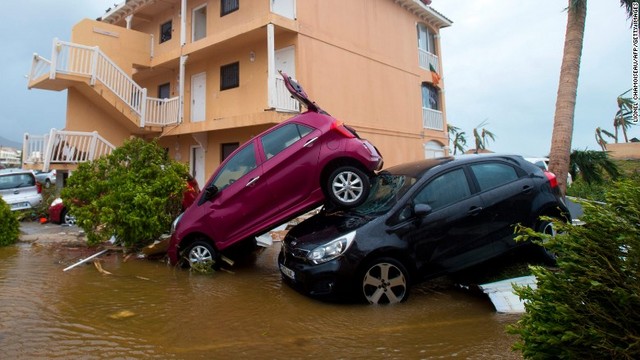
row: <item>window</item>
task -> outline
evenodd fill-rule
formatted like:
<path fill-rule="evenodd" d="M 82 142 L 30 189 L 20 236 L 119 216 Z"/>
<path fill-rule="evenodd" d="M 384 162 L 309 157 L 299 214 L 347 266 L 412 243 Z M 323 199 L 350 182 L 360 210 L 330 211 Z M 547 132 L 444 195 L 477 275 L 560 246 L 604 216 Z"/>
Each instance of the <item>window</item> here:
<path fill-rule="evenodd" d="M 235 142 L 237 143 L 226 143 L 221 145 L 221 162 L 222 162 L 234 151 L 239 147 L 239 143 Z"/>
<path fill-rule="evenodd" d="M 417 204 L 428 204 L 434 210 L 442 208 L 469 197 L 472 194 L 463 169 L 458 169 L 439 176 L 433 180 L 423 189 L 419 192 L 414 201 Z"/>
<path fill-rule="evenodd" d="M 515 169 L 511 166 L 499 163 L 484 163 L 482 164 L 472 165 L 471 168 L 478 182 L 481 191 L 497 187 L 504 184 L 511 182 L 518 179 L 518 175 Z"/>
<path fill-rule="evenodd" d="M 428 27 L 423 24 L 417 24 L 418 42 L 418 48 L 429 53 L 436 55 L 435 44 L 435 35 Z"/>
<path fill-rule="evenodd" d="M 170 83 L 166 83 L 158 86 L 158 98 L 161 99 L 166 99 L 170 98 Z"/>
<path fill-rule="evenodd" d="M 439 96 L 439 90 L 434 86 L 428 83 L 424 82 L 422 85 L 422 107 L 424 108 L 441 111 L 441 108 Z"/>
<path fill-rule="evenodd" d="M 221 0 L 221 11 L 220 15 L 221 17 L 226 15 L 239 9 L 239 0 Z"/>
<path fill-rule="evenodd" d="M 228 65 L 221 66 L 220 71 L 220 91 L 238 87 L 239 85 L 239 61 Z"/>
<path fill-rule="evenodd" d="M 161 25 L 160 28 L 160 43 L 166 42 L 167 41 L 171 39 L 172 35 L 172 21 L 170 20 Z"/>
<path fill-rule="evenodd" d="M 267 159 L 269 159 L 276 155 L 299 140 L 303 137 L 310 133 L 312 129 L 306 126 L 291 123 L 284 126 L 263 136 L 261 140 L 264 151 Z"/>
<path fill-rule="evenodd" d="M 226 163 L 216 177 L 213 183 L 219 190 L 222 190 L 257 167 L 254 148 L 254 144 L 251 143 L 240 151 Z"/>

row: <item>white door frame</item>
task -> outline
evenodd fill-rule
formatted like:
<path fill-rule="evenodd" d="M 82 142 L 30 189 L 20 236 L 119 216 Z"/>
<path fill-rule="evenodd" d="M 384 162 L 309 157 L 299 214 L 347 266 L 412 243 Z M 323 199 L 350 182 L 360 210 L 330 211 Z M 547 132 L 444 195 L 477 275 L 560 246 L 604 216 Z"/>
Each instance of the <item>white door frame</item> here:
<path fill-rule="evenodd" d="M 197 182 L 201 190 L 202 189 L 206 180 L 205 175 L 205 154 L 204 150 L 201 146 L 197 145 L 192 145 L 190 148 L 190 172 Z"/>
<path fill-rule="evenodd" d="M 206 72 L 201 72 L 191 76 L 191 103 L 190 116 L 191 122 L 200 122 L 205 120 L 206 114 Z M 201 84 L 197 82 L 201 80 Z"/>

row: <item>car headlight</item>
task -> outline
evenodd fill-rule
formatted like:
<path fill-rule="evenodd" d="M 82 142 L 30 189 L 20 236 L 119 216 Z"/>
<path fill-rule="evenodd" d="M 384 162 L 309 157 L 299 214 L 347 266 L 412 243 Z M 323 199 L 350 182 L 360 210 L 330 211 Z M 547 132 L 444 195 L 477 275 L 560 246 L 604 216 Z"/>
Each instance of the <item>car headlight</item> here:
<path fill-rule="evenodd" d="M 172 223 L 171 227 L 170 234 L 173 234 L 175 231 L 179 222 L 180 222 L 182 215 L 183 217 L 184 212 L 182 213 L 176 217 L 176 218 Z"/>
<path fill-rule="evenodd" d="M 356 235 L 356 231 L 343 235 L 338 238 L 318 247 L 314 249 L 308 253 L 307 258 L 310 262 L 317 265 L 331 260 L 336 258 L 344 253 L 348 249 Z"/>

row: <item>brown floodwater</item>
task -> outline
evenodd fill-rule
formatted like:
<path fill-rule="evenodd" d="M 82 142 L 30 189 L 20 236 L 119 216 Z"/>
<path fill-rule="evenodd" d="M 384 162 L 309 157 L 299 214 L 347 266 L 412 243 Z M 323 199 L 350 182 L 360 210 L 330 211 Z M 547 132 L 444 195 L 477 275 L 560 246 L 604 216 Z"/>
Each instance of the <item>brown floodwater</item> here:
<path fill-rule="evenodd" d="M 280 244 L 276 243 L 251 263 L 234 266 L 233 272 L 217 272 L 209 276 L 171 267 L 160 261 L 126 259 L 118 252 L 101 257 L 102 268 L 112 274 L 101 274 L 93 264 L 80 266 L 63 273 L 64 268 L 91 254 L 88 250 L 21 244 L 0 249 L 0 358 L 23 359 L 42 358 L 127 359 L 214 359 L 227 358 L 282 359 L 321 358 L 332 359 L 375 358 L 422 359 L 457 358 L 461 359 L 522 358 L 510 349 L 516 337 L 505 333 L 505 327 L 518 320 L 518 316 L 497 314 L 488 298 L 446 286 L 425 285 L 415 288 L 406 303 L 389 306 L 325 303 L 303 296 L 282 283 L 276 262 Z"/>

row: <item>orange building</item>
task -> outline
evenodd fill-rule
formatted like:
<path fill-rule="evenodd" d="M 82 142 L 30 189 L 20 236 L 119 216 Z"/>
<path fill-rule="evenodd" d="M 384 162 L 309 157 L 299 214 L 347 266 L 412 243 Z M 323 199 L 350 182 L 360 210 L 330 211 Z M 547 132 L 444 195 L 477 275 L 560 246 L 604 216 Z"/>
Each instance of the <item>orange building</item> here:
<path fill-rule="evenodd" d="M 443 91 L 442 65 L 440 54 L 439 30 L 453 23 L 422 0 L 127 0 L 95 20 L 85 19 L 74 25 L 70 41 L 54 39 L 50 58 L 34 55 L 28 86 L 32 89 L 68 90 L 65 131 L 54 130 L 45 136 L 24 135 L 23 166 L 73 170 L 77 163 L 109 152 L 129 137 L 158 138 L 173 159 L 186 163 L 201 186 L 226 155 L 255 135 L 300 111 L 299 104 L 289 96 L 277 71 L 282 70 L 299 81 L 312 99 L 334 116 L 356 129 L 379 148 L 388 166 L 407 161 L 447 154 L 448 141 Z"/>

